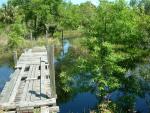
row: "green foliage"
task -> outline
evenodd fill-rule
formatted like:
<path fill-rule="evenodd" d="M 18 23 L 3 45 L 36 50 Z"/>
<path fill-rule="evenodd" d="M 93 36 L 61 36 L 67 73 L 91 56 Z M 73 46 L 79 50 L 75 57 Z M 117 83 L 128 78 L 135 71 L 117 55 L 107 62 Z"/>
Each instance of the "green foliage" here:
<path fill-rule="evenodd" d="M 86 26 L 87 41 L 86 45 L 88 49 L 89 53 L 89 57 L 86 58 L 82 56 L 79 60 L 79 66 L 78 67 L 82 70 L 88 70 L 92 74 L 94 79 L 98 86 L 99 95 L 103 98 L 106 95 L 118 89 L 122 90 L 126 94 L 117 102 L 121 102 L 119 108 L 125 111 L 129 110 L 133 110 L 134 106 L 135 97 L 141 94 L 142 87 L 137 76 L 126 77 L 125 74 L 129 69 L 136 68 L 133 64 L 138 63 L 138 59 L 145 57 L 144 53 L 147 53 L 147 50 L 149 50 L 149 36 L 150 38 L 149 31 L 149 15 L 147 15 L 143 12 L 137 7 L 129 7 L 123 0 L 119 0 L 114 2 L 102 1 L 97 9 L 97 16 L 95 19 L 91 19 L 87 28 Z"/>
<path fill-rule="evenodd" d="M 80 4 L 79 9 L 81 10 L 79 11 L 80 17 L 80 22 L 83 27 L 88 27 L 89 24 L 92 19 L 95 18 L 96 14 L 96 6 L 91 3 L 92 2 L 87 1 L 87 2 Z"/>
<path fill-rule="evenodd" d="M 105 101 L 101 102 L 101 103 L 98 108 L 98 113 L 100 112 L 101 113 L 107 113 L 105 112 L 110 113 L 133 113 L 134 112 L 133 107 L 134 109 L 134 106 L 132 102 L 134 101 L 134 97 L 133 99 L 132 96 L 126 96 L 122 98 L 121 98 L 119 102 Z M 125 103 L 130 103 L 130 106 L 126 106 L 127 104 Z"/>
<path fill-rule="evenodd" d="M 3 4 L 2 8 L 0 10 L 0 21 L 6 24 L 10 24 L 14 22 L 15 20 L 15 9 L 10 3 L 9 1 L 7 5 Z"/>
<path fill-rule="evenodd" d="M 67 29 L 72 28 L 70 29 L 75 29 L 79 27 L 80 17 L 79 12 L 78 14 L 79 10 L 78 5 L 75 5 L 71 3 L 63 3 L 59 8 L 60 12 L 60 16 L 63 18 L 59 18 L 62 20 L 60 20 L 61 24 L 60 22 L 61 26 L 62 26 Z"/>
<path fill-rule="evenodd" d="M 10 36 L 8 43 L 8 47 L 11 48 L 15 48 L 20 47 L 23 43 L 23 38 L 18 36 L 16 33 L 12 33 L 8 36 Z"/>
<path fill-rule="evenodd" d="M 80 5 L 75 5 L 71 3 L 65 2 L 62 0 L 24 0 L 20 2 L 19 0 L 8 0 L 8 3 L 4 5 L 0 9 L 0 23 L 11 26 L 17 22 L 15 21 L 19 21 L 20 26 L 22 26 L 27 28 L 23 38 L 28 38 L 31 33 L 32 33 L 34 39 L 35 38 L 40 37 L 46 34 L 46 29 L 50 35 L 47 35 L 48 37 L 53 36 L 54 32 L 56 31 L 56 27 L 65 29 L 74 30 L 72 29 L 79 30 L 83 30 L 83 26 L 87 26 L 88 25 L 90 20 L 96 15 L 96 7 L 92 4 L 89 2 L 84 3 Z M 9 43 L 9 45 L 14 46 L 17 44 L 16 47 L 18 46 L 18 43 L 13 40 L 17 40 L 17 38 L 14 39 L 10 39 Z M 17 37 L 18 34 L 21 38 L 22 36 L 23 35 L 17 31 L 15 31 L 15 32 L 19 33 L 10 33 L 12 38 L 13 37 Z M 14 32 L 14 31 L 15 30 L 12 30 L 8 28 L 10 32 Z M 3 31 L 6 28 L 2 28 Z M 13 43 L 10 44 L 10 42 L 15 42 Z M 54 35 L 57 36 L 59 35 Z"/>
<path fill-rule="evenodd" d="M 40 108 L 35 108 L 33 111 L 33 113 L 40 113 Z"/>
<path fill-rule="evenodd" d="M 22 20 L 23 21 L 25 22 L 27 27 L 29 28 L 29 32 L 33 32 L 33 35 L 36 37 L 41 34 L 45 34 L 46 29 L 47 25 L 51 24 L 55 24 L 57 21 L 58 16 L 57 18 L 58 14 L 59 16 L 58 11 L 58 7 L 61 2 L 61 0 L 56 0 L 58 1 L 52 0 L 30 0 L 32 1 L 25 0 L 22 2 L 21 2 L 17 0 L 11 0 L 10 2 L 12 6 L 19 8 L 20 9 L 16 11 L 19 12 L 20 15 L 23 15 Z"/>
<path fill-rule="evenodd" d="M 71 82 L 71 77 L 66 74 L 68 73 L 64 72 L 61 72 L 60 75 L 61 82 L 63 85 L 63 89 L 65 92 L 69 92 L 71 89 L 70 88 L 70 84 L 67 82 Z"/>
<path fill-rule="evenodd" d="M 118 89 L 124 93 L 124 96 L 120 97 L 119 101 L 107 103 L 101 103 L 104 104 L 107 111 L 102 112 L 116 112 L 117 110 L 121 113 L 130 110 L 132 111 L 134 107 L 134 103 L 136 96 L 149 89 L 149 85 L 147 82 L 149 79 L 148 75 L 149 71 L 141 72 L 140 73 L 143 78 L 143 81 L 140 80 L 138 75 L 133 73 L 129 76 L 125 76 L 128 71 L 134 69 L 137 63 L 141 62 L 143 59 L 149 55 L 150 39 L 150 0 L 140 0 L 142 1 L 132 0 L 130 1 L 130 5 L 123 0 L 118 0 L 111 2 L 106 0 L 100 1 L 100 5 L 96 7 L 92 3 L 88 2 L 83 3 L 79 5 L 72 4 L 71 2 L 67 3 L 62 0 L 22 0 L 20 3 L 20 0 L 9 0 L 8 4 L 3 6 L 0 9 L 0 15 L 1 29 L 7 24 L 11 25 L 10 29 L 8 45 L 11 48 L 16 48 L 22 46 L 24 42 L 24 38 L 28 36 L 28 34 L 32 32 L 35 38 L 46 33 L 45 32 L 47 29 L 49 33 L 53 34 L 57 27 L 62 29 L 71 30 L 78 30 L 85 31 L 86 36 L 86 40 L 84 44 L 85 45 L 84 50 L 81 46 L 79 50 L 75 51 L 76 48 L 72 48 L 73 52 L 69 52 L 61 62 L 61 63 L 66 65 L 61 66 L 59 77 L 63 86 L 64 86 L 63 90 L 67 92 L 71 91 L 70 86 L 72 82 L 72 78 L 76 75 L 86 75 L 86 73 L 90 73 L 90 79 L 92 79 L 97 86 L 98 94 L 102 99 L 108 94 Z M 44 45 L 45 41 L 44 38 L 38 41 L 38 45 Z M 60 37 L 61 33 L 55 33 L 54 36 Z M 146 81 L 146 86 L 144 85 Z"/>
<path fill-rule="evenodd" d="M 98 112 L 103 113 L 114 113 L 112 112 L 116 113 L 120 113 L 117 109 L 116 111 L 117 106 L 113 103 L 110 101 L 104 101 L 104 103 L 103 101 L 101 105 L 99 105 L 98 110 Z"/>
<path fill-rule="evenodd" d="M 131 95 L 129 94 L 127 95 L 126 95 L 120 98 L 117 102 L 118 109 L 119 108 L 123 109 L 122 110 L 122 112 L 127 112 L 125 113 L 129 112 L 133 112 L 135 107 L 135 104 L 134 106 L 136 96 L 132 94 Z"/>
<path fill-rule="evenodd" d="M 140 7 L 144 7 L 144 12 L 149 15 L 150 15 L 150 1 L 148 0 L 140 0 L 138 6 Z"/>
<path fill-rule="evenodd" d="M 60 25 L 67 29 L 71 29 L 73 30 L 83 27 L 83 26 L 86 27 L 89 25 L 89 21 L 96 16 L 96 7 L 90 2 L 86 2 L 79 5 L 75 5 L 70 2 L 71 3 L 65 3 L 64 1 L 64 3 L 60 5 L 59 10 L 61 18 L 60 19 Z"/>
<path fill-rule="evenodd" d="M 15 22 L 15 23 L 11 25 L 11 32 L 9 34 L 9 39 L 8 44 L 9 48 L 14 48 L 21 47 L 23 45 L 24 39 L 23 37 L 26 31 L 26 30 L 25 26 L 22 26 L 24 25 L 19 22 Z"/>

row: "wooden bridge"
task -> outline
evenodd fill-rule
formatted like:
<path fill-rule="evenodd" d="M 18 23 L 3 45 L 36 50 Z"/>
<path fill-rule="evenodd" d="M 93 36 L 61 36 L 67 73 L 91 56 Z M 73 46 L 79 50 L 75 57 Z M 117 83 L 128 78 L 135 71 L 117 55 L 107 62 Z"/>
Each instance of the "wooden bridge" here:
<path fill-rule="evenodd" d="M 5 86 L 2 91 L 1 93 L 0 100 L 0 109 L 5 113 L 34 113 L 36 110 L 36 113 L 55 113 L 59 111 L 59 107 L 57 106 L 56 105 L 56 98 L 55 83 L 54 62 L 54 48 L 55 47 L 51 46 L 46 48 L 44 47 L 35 47 L 24 52 L 20 57 L 16 64 L 15 70 L 13 74 L 10 75 L 10 81 L 6 82 Z"/>

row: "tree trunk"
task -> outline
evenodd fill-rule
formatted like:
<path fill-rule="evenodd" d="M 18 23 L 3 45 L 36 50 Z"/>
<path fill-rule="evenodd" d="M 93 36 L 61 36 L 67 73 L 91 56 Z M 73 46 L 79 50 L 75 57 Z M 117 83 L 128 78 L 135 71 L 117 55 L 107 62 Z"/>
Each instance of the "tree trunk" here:
<path fill-rule="evenodd" d="M 37 16 L 35 16 L 34 21 L 34 28 L 35 40 L 37 37 Z"/>

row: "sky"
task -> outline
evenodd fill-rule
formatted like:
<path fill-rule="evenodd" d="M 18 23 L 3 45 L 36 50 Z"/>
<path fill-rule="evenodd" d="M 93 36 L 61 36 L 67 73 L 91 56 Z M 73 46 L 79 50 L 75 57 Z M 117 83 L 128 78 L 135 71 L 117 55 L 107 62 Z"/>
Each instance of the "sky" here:
<path fill-rule="evenodd" d="M 99 1 L 98 3 L 99 0 L 64 0 L 66 1 L 70 1 L 75 4 L 79 4 L 87 1 L 91 1 L 94 5 L 98 5 Z M 8 0 L 0 0 L 0 6 L 4 3 L 8 2 L 6 1 Z"/>
<path fill-rule="evenodd" d="M 75 4 L 76 4 L 85 3 L 83 2 L 89 1 L 95 5 L 98 6 L 99 2 L 99 0 L 65 0 L 63 1 L 69 2 L 70 1 Z M 8 1 L 6 0 L 0 0 L 0 6 Z M 129 1 L 131 0 L 127 0 L 125 1 Z M 109 0 L 112 1 L 114 0 Z"/>
<path fill-rule="evenodd" d="M 8 0 L 0 0 L 0 6 L 4 3 L 8 2 L 6 1 Z"/>
<path fill-rule="evenodd" d="M 99 0 L 64 0 L 66 1 L 70 1 L 75 4 L 79 4 L 84 2 L 89 1 L 95 5 L 98 5 L 99 4 Z"/>

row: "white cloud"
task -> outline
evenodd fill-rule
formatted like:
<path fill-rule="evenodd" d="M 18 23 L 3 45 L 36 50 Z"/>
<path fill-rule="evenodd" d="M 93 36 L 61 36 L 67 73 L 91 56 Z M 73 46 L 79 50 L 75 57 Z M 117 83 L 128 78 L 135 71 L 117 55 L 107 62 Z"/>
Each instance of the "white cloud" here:
<path fill-rule="evenodd" d="M 95 5 L 97 6 L 99 4 L 99 0 L 64 0 L 68 2 L 70 1 L 75 4 L 78 4 L 83 3 L 87 1 L 89 1 Z"/>

